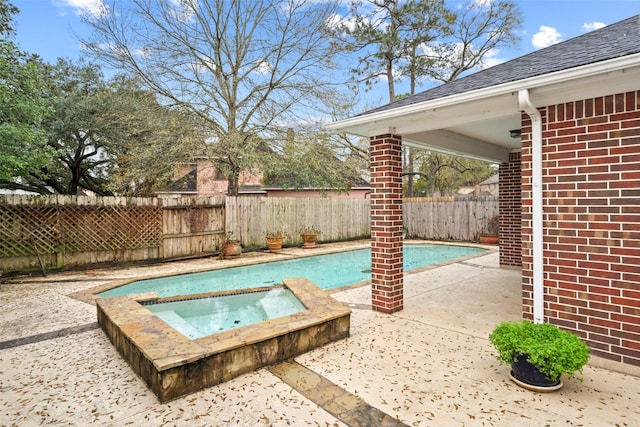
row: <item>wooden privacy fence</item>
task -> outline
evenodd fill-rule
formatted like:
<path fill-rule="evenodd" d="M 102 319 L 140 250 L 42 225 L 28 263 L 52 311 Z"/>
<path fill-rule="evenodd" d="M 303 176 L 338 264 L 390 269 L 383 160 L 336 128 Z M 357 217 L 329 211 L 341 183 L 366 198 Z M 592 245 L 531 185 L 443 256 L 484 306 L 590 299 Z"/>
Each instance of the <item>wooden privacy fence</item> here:
<path fill-rule="evenodd" d="M 227 197 L 143 198 L 53 196 L 0 196 L 0 272 L 25 271 L 37 269 L 63 268 L 105 262 L 122 262 L 159 259 L 171 259 L 215 254 L 219 252 L 228 232 L 232 232 L 247 250 L 265 248 L 267 232 L 285 231 L 289 236 L 284 245 L 301 245 L 300 228 L 312 226 L 322 231 L 318 242 L 342 241 L 367 238 L 370 234 L 370 199 Z M 438 240 L 475 241 L 490 219 L 498 213 L 498 200 L 494 197 L 459 197 L 446 199 L 412 199 L 404 201 L 404 222 L 410 237 Z"/>
<path fill-rule="evenodd" d="M 457 241 L 477 241 L 480 234 L 484 232 L 490 219 L 499 214 L 499 202 L 496 196 L 458 196 L 445 198 L 416 198 L 405 200 L 403 204 L 403 220 L 409 236 L 423 239 Z"/>
<path fill-rule="evenodd" d="M 224 197 L 207 197 L 176 199 L 105 197 L 45 196 L 10 196 L 0 197 L 0 271 L 20 271 L 37 269 L 59 268 L 105 262 L 122 262 L 152 259 L 166 259 L 210 253 L 219 249 L 224 239 Z"/>
<path fill-rule="evenodd" d="M 276 198 L 254 197 L 226 197 L 226 229 L 239 238 L 244 246 L 248 248 L 264 247 L 266 243 L 265 237 L 268 232 L 284 231 L 290 236 L 284 241 L 284 245 L 298 245 L 302 243 L 299 232 L 301 228 L 313 226 L 323 232 L 318 237 L 318 242 L 337 241 L 343 241 L 370 237 L 370 204 L 368 199 L 294 198 L 290 197 Z"/>

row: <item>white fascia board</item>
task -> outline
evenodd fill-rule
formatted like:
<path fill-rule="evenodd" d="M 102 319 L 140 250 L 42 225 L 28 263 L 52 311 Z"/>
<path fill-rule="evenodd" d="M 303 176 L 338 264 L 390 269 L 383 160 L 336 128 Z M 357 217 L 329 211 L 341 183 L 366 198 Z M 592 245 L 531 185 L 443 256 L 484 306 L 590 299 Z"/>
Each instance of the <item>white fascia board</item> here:
<path fill-rule="evenodd" d="M 613 72 L 619 72 L 628 68 L 640 67 L 640 53 L 623 57 L 591 64 L 534 77 L 476 90 L 424 102 L 363 115 L 331 123 L 326 125 L 327 129 L 341 131 L 367 137 L 376 136 L 369 131 L 372 125 L 376 128 L 384 128 L 392 125 L 385 125 L 400 117 L 417 114 L 426 110 L 435 110 L 446 107 L 450 107 L 494 97 L 514 94 L 523 89 L 534 90 L 541 87 L 560 84 L 601 75 L 606 75 Z M 619 78 L 624 78 L 624 74 Z"/>

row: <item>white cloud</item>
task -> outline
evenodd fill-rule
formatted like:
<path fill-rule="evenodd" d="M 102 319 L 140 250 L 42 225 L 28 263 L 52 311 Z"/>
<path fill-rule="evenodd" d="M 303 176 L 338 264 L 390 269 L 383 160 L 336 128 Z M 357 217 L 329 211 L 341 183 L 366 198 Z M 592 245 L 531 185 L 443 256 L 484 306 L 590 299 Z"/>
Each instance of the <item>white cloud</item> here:
<path fill-rule="evenodd" d="M 105 15 L 108 11 L 107 7 L 102 0 L 63 0 L 58 3 L 65 7 L 69 7 L 74 9 L 76 14 L 80 15 L 87 14 L 94 17 L 99 17 Z"/>
<path fill-rule="evenodd" d="M 257 61 L 257 67 L 255 70 L 258 74 L 263 75 L 265 75 L 270 73 L 274 70 L 273 69 L 271 65 L 268 61 L 264 60 L 260 60 L 262 61 Z"/>
<path fill-rule="evenodd" d="M 497 65 L 506 61 L 505 59 L 499 57 L 500 51 L 499 49 L 492 49 L 487 51 L 483 58 L 483 62 L 481 66 L 482 69 L 491 67 Z"/>
<path fill-rule="evenodd" d="M 327 19 L 327 24 L 330 28 L 335 29 L 345 28 L 350 31 L 354 30 L 356 26 L 356 22 L 355 18 L 351 17 L 346 17 L 339 14 L 333 14 Z M 365 22 L 368 22 L 368 19 L 365 19 Z"/>
<path fill-rule="evenodd" d="M 562 34 L 556 29 L 552 27 L 541 26 L 538 32 L 534 34 L 531 40 L 532 45 L 537 49 L 540 49 L 557 43 L 561 41 Z"/>
<path fill-rule="evenodd" d="M 493 1 L 494 0 L 474 0 L 473 5 L 474 6 L 478 8 L 480 8 L 489 7 Z"/>
<path fill-rule="evenodd" d="M 583 23 L 582 28 L 583 32 L 588 32 L 602 28 L 606 26 L 607 25 L 601 22 L 592 22 L 590 23 Z"/>
<path fill-rule="evenodd" d="M 194 9 L 197 9 L 198 5 L 198 0 L 170 0 L 171 5 L 171 9 L 169 11 L 170 15 L 179 22 L 186 23 L 193 21 L 194 15 L 195 17 Z"/>

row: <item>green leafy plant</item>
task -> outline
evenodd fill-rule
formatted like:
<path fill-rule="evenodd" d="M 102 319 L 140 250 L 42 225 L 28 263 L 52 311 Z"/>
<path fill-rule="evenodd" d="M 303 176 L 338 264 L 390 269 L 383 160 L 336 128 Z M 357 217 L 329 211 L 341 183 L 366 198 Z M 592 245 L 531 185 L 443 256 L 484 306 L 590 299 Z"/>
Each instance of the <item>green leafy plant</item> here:
<path fill-rule="evenodd" d="M 563 374 L 574 377 L 576 372 L 582 373 L 582 369 L 589 359 L 590 347 L 576 335 L 548 323 L 536 324 L 526 320 L 516 322 L 501 322 L 488 337 L 498 352 L 497 358 L 502 362 L 509 364 L 516 362 L 518 358 L 523 357 L 549 379 L 554 380 L 559 378 Z M 576 377 L 581 381 L 582 377 Z"/>

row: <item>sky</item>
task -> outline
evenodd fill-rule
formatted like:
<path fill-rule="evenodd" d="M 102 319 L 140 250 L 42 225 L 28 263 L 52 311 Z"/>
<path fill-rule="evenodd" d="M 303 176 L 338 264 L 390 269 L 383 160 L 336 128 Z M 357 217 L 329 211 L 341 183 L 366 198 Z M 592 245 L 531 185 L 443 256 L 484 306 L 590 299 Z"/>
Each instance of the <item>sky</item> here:
<path fill-rule="evenodd" d="M 522 13 L 524 23 L 519 35 L 521 39 L 517 45 L 494 53 L 487 61 L 490 64 L 500 63 L 567 39 L 578 36 L 592 30 L 621 20 L 640 13 L 640 0 L 514 0 Z M 17 31 L 16 40 L 21 50 L 40 55 L 46 62 L 53 63 L 60 57 L 77 59 L 83 56 L 79 37 L 87 37 L 90 33 L 90 29 L 80 21 L 79 13 L 99 10 L 100 0 L 9 0 L 21 10 L 14 18 Z M 453 7 L 456 0 L 447 0 L 448 6 Z M 386 83 L 380 83 L 384 93 Z M 377 100 L 368 100 L 375 104 Z"/>

